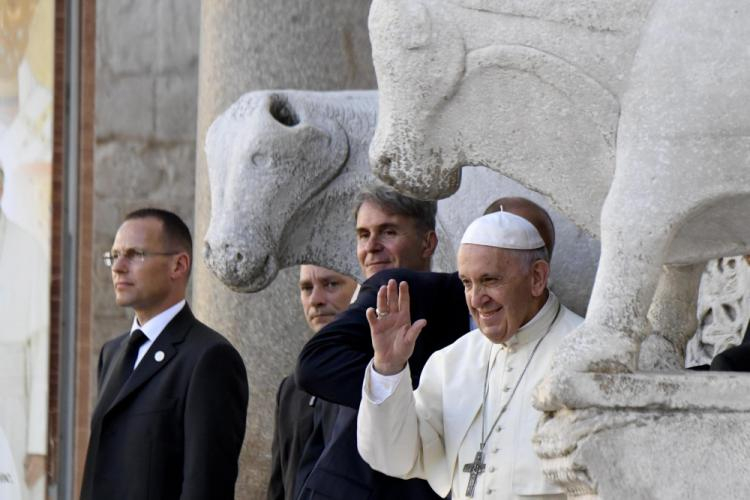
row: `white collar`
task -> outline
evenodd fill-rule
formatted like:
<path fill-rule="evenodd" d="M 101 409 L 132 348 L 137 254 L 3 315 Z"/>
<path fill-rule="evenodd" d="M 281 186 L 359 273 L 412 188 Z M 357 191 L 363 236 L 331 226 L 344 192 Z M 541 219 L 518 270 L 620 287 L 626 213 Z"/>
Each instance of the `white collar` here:
<path fill-rule="evenodd" d="M 131 333 L 136 330 L 141 330 L 151 342 L 155 341 L 156 339 L 166 327 L 169 323 L 182 309 L 186 305 L 186 300 L 184 299 L 161 312 L 147 321 L 144 325 L 140 325 L 136 315 L 134 318 L 130 331 Z"/>

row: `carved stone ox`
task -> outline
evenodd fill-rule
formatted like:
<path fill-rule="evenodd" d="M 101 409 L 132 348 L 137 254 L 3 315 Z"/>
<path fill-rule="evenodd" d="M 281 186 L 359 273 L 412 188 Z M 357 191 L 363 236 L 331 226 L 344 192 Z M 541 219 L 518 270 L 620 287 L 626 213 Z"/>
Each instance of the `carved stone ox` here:
<path fill-rule="evenodd" d="M 372 91 L 325 93 L 282 91 L 264 91 L 247 93 L 214 121 L 207 133 L 206 148 L 211 196 L 211 218 L 204 245 L 204 257 L 209 268 L 229 287 L 242 293 L 262 290 L 274 279 L 280 269 L 302 263 L 326 265 L 334 261 L 339 271 L 355 276 L 359 273 L 354 253 L 354 233 L 351 229 L 351 201 L 362 185 L 373 180 L 366 166 L 367 151 L 375 123 L 377 93 Z"/>
<path fill-rule="evenodd" d="M 586 320 L 564 353 L 564 366 L 577 371 L 636 371 L 640 344 L 652 328 L 663 334 L 679 355 L 695 328 L 694 307 L 700 273 L 708 258 L 746 253 L 750 246 L 750 226 L 740 214 L 750 214 L 750 29 L 750 4 L 742 0 L 629 0 L 607 1 L 571 0 L 374 0 L 370 15 L 370 31 L 380 95 L 378 127 L 369 154 L 378 177 L 399 189 L 428 199 L 448 196 L 459 186 L 461 166 L 486 165 L 549 197 L 559 209 L 593 234 L 601 234 L 602 254 Z"/>

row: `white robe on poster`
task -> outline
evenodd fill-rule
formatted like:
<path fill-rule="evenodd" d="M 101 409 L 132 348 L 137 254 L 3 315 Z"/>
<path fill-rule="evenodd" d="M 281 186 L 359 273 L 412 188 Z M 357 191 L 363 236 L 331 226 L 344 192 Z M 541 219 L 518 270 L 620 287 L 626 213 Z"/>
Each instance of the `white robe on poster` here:
<path fill-rule="evenodd" d="M 21 500 L 19 485 L 20 481 L 13 458 L 10 452 L 10 447 L 2 427 L 0 427 L 0 500 Z"/>
<path fill-rule="evenodd" d="M 49 265 L 37 241 L 26 231 L 8 219 L 0 211 L 0 284 L 0 315 L 2 327 L 0 331 L 0 426 L 4 430 L 18 474 L 23 475 L 24 459 L 27 454 L 47 455 L 48 337 L 49 313 Z M 25 482 L 21 482 L 22 498 L 28 498 Z"/>
<path fill-rule="evenodd" d="M 464 499 L 470 475 L 462 470 L 464 465 L 473 462 L 481 441 L 483 419 L 490 437 L 485 448 L 485 472 L 478 476 L 473 499 L 565 498 L 562 489 L 545 478 L 531 442 L 540 414 L 532 405 L 533 390 L 547 370 L 554 354 L 567 334 L 582 322 L 582 318 L 560 304 L 551 292 L 549 299 L 536 316 L 513 336 L 506 345 L 493 344 L 478 329 L 470 332 L 449 346 L 433 354 L 424 366 L 418 388 L 412 392 L 408 368 L 390 380 L 394 386 L 391 394 L 372 394 L 372 364 L 367 369 L 358 419 L 358 447 L 361 455 L 373 468 L 389 475 L 405 478 L 425 478 L 438 494 L 444 496 L 451 492 L 454 500 Z M 506 410 L 494 428 L 489 429 L 502 407 L 510 397 L 517 382 L 518 387 Z M 489 385 L 486 409 L 482 412 L 485 378 Z M 535 345 L 542 339 L 525 373 L 520 377 Z"/>

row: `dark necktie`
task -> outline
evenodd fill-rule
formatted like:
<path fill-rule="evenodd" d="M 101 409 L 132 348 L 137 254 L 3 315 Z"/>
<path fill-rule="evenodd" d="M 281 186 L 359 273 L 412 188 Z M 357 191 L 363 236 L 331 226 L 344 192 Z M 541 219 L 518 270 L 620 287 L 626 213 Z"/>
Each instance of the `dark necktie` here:
<path fill-rule="evenodd" d="M 98 406 L 105 410 L 110 406 L 130 376 L 134 369 L 134 365 L 138 354 L 139 349 L 148 339 L 142 331 L 138 330 L 134 330 L 130 335 L 123 353 L 118 362 L 113 368 L 112 374 L 103 390 Z"/>

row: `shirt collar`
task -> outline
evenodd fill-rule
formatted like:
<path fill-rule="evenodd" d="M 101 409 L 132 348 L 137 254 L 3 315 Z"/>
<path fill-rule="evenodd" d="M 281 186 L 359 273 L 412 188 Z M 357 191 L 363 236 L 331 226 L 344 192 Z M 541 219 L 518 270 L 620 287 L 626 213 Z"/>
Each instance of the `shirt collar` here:
<path fill-rule="evenodd" d="M 134 317 L 130 332 L 137 330 L 141 330 L 151 342 L 155 341 L 156 339 L 170 322 L 182 309 L 186 305 L 186 300 L 184 299 L 158 314 L 147 321 L 144 325 L 139 325 L 137 317 Z"/>
<path fill-rule="evenodd" d="M 525 324 L 505 343 L 506 347 L 526 344 L 534 341 L 545 335 L 551 327 L 553 322 L 557 317 L 560 305 L 556 296 L 549 290 L 549 295 L 547 300 L 544 305 L 530 321 Z"/>

